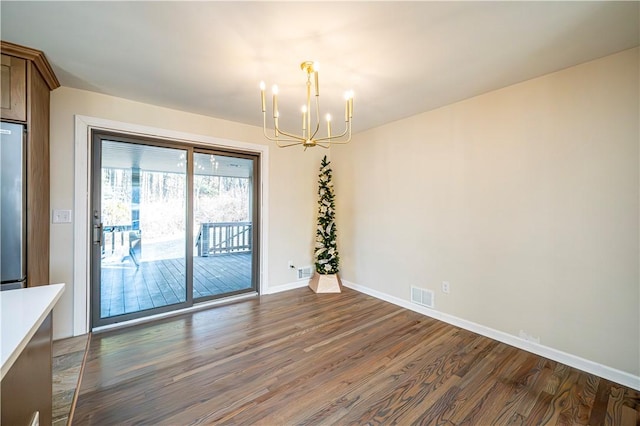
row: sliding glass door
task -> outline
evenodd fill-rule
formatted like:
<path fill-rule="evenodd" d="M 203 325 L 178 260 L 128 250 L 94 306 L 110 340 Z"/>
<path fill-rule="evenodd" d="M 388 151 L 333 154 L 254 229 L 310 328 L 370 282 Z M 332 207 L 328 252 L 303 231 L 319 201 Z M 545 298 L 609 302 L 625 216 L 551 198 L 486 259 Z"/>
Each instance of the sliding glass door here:
<path fill-rule="evenodd" d="M 256 252 L 254 242 L 254 195 L 253 186 L 255 161 L 252 157 L 244 158 L 207 152 L 195 152 L 194 158 L 193 210 L 195 242 L 193 264 L 194 268 L 193 287 L 193 298 L 199 300 L 240 293 L 255 289 L 254 268 L 254 256 Z"/>
<path fill-rule="evenodd" d="M 258 156 L 209 150 L 202 147 L 100 132 L 94 132 L 92 140 L 92 278 L 91 293 L 92 327 L 114 323 L 186 307 L 198 302 L 257 290 L 257 198 L 255 179 L 257 175 Z"/>

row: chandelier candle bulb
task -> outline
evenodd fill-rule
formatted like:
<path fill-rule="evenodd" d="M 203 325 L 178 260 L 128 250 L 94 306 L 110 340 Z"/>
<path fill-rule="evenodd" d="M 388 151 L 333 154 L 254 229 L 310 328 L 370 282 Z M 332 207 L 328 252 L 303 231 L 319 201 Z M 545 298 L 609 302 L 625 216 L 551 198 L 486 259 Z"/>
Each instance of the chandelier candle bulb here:
<path fill-rule="evenodd" d="M 264 81 L 263 80 L 260 84 L 261 98 L 262 113 L 266 112 L 265 90 L 265 88 L 266 87 Z"/>
<path fill-rule="evenodd" d="M 278 90 L 278 86 L 276 85 L 275 84 L 272 88 L 273 98 L 273 113 L 274 118 L 277 118 L 278 114 L 277 99 Z"/>
<path fill-rule="evenodd" d="M 353 116 L 353 92 L 350 92 L 349 103 L 349 118 L 351 119 Z"/>
<path fill-rule="evenodd" d="M 348 97 L 347 99 L 345 95 L 346 100 L 345 105 L 345 122 L 349 122 L 349 102 Z"/>
<path fill-rule="evenodd" d="M 329 114 L 326 115 L 327 127 L 327 131 L 328 137 L 330 140 L 331 136 L 331 115 Z"/>
<path fill-rule="evenodd" d="M 314 73 L 315 87 L 315 96 L 318 97 L 319 95 L 319 91 L 318 76 L 318 72 L 317 69 Z"/>

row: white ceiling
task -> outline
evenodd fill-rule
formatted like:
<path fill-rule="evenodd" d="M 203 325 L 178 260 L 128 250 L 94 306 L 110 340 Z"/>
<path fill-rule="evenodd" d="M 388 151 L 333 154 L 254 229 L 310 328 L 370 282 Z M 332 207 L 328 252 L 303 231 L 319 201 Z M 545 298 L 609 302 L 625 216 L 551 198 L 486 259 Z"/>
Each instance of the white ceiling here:
<path fill-rule="evenodd" d="M 301 124 L 299 108 L 304 101 L 305 74 L 298 67 L 303 60 L 320 61 L 321 109 L 342 118 L 344 90 L 354 89 L 354 131 L 360 131 L 639 45 L 640 2 L 479 2 L 55 2 L 20 2 L 0 1 L 1 39 L 43 50 L 63 85 L 259 126 L 262 122 L 258 84 L 262 80 L 280 85 L 280 108 L 284 123 L 297 129 Z"/>

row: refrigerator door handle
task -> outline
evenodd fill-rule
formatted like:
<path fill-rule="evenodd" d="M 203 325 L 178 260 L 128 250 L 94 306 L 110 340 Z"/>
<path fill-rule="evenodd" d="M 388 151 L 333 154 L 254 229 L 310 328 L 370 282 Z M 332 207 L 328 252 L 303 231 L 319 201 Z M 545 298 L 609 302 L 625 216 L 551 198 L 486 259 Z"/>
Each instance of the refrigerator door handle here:
<path fill-rule="evenodd" d="M 93 243 L 97 245 L 102 245 L 102 235 L 103 225 L 104 224 L 100 223 L 96 225 L 94 225 L 93 230 L 94 234 L 93 235 Z"/>

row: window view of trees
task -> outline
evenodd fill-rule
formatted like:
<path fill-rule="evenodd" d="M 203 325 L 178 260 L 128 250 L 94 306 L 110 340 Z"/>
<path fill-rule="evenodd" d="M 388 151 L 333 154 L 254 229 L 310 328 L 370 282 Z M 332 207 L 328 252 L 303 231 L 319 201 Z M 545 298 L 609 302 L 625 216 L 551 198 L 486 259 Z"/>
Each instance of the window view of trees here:
<path fill-rule="evenodd" d="M 182 173 L 152 172 L 140 171 L 140 228 L 146 242 L 173 240 L 184 241 L 184 231 L 186 223 L 186 174 Z"/>
<path fill-rule="evenodd" d="M 206 175 L 196 175 L 194 178 L 194 207 L 195 223 L 234 222 L 250 221 L 250 182 L 248 178 L 227 177 Z"/>
<path fill-rule="evenodd" d="M 186 221 L 186 174 L 148 171 L 140 170 L 140 226 L 145 244 L 155 242 L 175 240 L 184 241 L 184 229 Z M 244 178 L 204 175 L 195 175 L 194 180 L 194 236 L 197 237 L 200 223 L 231 222 L 250 221 L 250 194 L 251 184 L 249 178 Z M 130 227 L 132 220 L 132 169 L 102 168 L 102 219 L 105 227 L 115 226 Z"/>
<path fill-rule="evenodd" d="M 132 197 L 131 192 L 131 169 L 102 168 L 102 220 L 104 226 L 126 226 L 131 224 L 131 201 Z"/>

